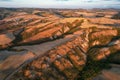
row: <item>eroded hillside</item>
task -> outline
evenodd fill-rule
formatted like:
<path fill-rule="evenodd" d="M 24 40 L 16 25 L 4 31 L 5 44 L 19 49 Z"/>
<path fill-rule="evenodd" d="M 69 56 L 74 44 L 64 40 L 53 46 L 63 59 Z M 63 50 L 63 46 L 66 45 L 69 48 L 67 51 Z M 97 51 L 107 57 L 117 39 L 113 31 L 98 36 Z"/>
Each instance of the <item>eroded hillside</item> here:
<path fill-rule="evenodd" d="M 120 43 L 120 35 L 119 20 L 111 19 L 105 17 L 95 18 L 84 18 L 84 16 L 78 15 L 76 16 L 77 13 L 70 11 L 49 11 L 49 12 L 45 10 L 40 11 L 38 10 L 32 11 L 29 13 L 23 10 L 23 12 L 18 12 L 12 13 L 13 15 L 4 19 L 0 21 L 0 80 L 100 80 L 98 79 L 107 80 L 111 80 L 110 78 L 114 76 L 115 80 L 119 80 L 120 78 Z M 113 13 L 112 13 L 108 15 L 113 15 Z M 67 14 L 70 12 L 70 15 Z M 118 72 L 114 71 L 117 70 Z"/>

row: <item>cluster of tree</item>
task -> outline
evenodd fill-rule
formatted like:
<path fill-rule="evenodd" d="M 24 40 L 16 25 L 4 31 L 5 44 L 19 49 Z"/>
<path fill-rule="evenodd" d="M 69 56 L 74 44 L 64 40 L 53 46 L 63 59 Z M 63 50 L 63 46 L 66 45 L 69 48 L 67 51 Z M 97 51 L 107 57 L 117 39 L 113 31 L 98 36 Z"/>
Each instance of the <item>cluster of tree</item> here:
<path fill-rule="evenodd" d="M 120 12 L 116 13 L 118 14 L 113 15 L 112 19 L 120 19 Z"/>
<path fill-rule="evenodd" d="M 97 17 L 104 17 L 106 15 L 102 13 L 100 13 L 95 16 Z"/>
<path fill-rule="evenodd" d="M 11 13 L 1 13 L 0 16 L 0 20 L 1 20 L 11 15 L 9 14 Z"/>

